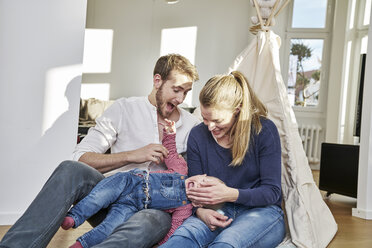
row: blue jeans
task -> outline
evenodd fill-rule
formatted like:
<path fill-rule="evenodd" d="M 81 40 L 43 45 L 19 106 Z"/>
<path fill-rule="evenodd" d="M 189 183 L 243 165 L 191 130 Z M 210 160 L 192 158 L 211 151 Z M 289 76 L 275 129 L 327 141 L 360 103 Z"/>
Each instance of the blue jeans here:
<path fill-rule="evenodd" d="M 5 248 L 39 248 L 46 247 L 59 228 L 71 205 L 84 198 L 93 188 L 96 184 L 104 178 L 103 175 L 96 170 L 82 163 L 71 161 L 65 161 L 58 166 L 34 200 L 23 215 L 9 230 L 0 243 L 0 247 Z M 134 215 L 125 223 L 121 225 L 103 242 L 96 247 L 112 248 L 117 247 L 150 247 L 162 239 L 167 233 L 170 227 L 171 219 L 168 213 L 157 210 L 143 210 Z M 101 211 L 94 216 L 88 221 L 94 226 L 100 223 L 105 217 L 105 211 Z M 143 233 L 147 234 L 145 237 Z"/>
<path fill-rule="evenodd" d="M 177 173 L 172 174 L 166 173 L 150 173 L 148 179 L 146 176 L 148 172 L 137 169 L 127 172 L 120 172 L 113 175 L 100 181 L 87 196 L 78 203 L 69 211 L 68 215 L 74 219 L 76 228 L 80 225 L 87 219 L 95 214 L 102 208 L 108 208 L 108 213 L 103 221 L 96 227 L 78 238 L 78 240 L 84 248 L 93 246 L 100 243 L 104 240 L 113 232 L 115 228 L 129 219 L 132 215 L 146 207 L 158 209 L 170 209 L 189 204 L 185 191 L 185 181 L 186 177 Z M 149 193 L 147 197 L 145 193 L 146 188 Z"/>
<path fill-rule="evenodd" d="M 283 211 L 279 207 L 275 205 L 259 208 L 250 208 L 240 205 L 232 203 L 226 203 L 222 209 L 227 216 L 234 220 L 227 228 L 219 228 L 212 232 L 203 221 L 194 216 L 190 217 L 181 225 L 164 245 L 160 246 L 162 248 L 175 247 L 179 248 L 206 247 L 232 247 L 236 248 L 251 247 L 269 248 L 276 247 L 282 241 L 285 236 L 285 226 L 283 218 Z"/>

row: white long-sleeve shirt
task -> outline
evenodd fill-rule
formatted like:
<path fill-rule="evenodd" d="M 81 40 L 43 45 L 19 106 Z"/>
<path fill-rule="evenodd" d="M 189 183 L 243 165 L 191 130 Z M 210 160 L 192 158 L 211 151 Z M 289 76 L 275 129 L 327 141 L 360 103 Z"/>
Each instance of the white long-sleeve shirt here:
<path fill-rule="evenodd" d="M 73 160 L 77 160 L 86 152 L 104 153 L 111 147 L 111 153 L 116 153 L 134 150 L 145 146 L 151 143 L 162 144 L 159 140 L 159 133 L 156 107 L 149 102 L 148 97 L 131 97 L 129 98 L 122 98 L 115 101 L 100 117 L 96 119 L 96 126 L 89 129 L 88 133 L 82 141 L 77 145 L 73 154 Z M 178 107 L 180 113 L 180 117 L 176 124 L 177 133 L 176 138 L 177 153 L 183 153 L 186 151 L 188 135 L 192 127 L 196 126 L 200 121 L 188 112 Z M 119 171 L 127 171 L 136 168 L 148 168 L 149 162 L 141 164 L 129 164 L 105 174 L 113 174 Z M 151 168 L 155 170 L 166 168 L 163 166 Z"/>

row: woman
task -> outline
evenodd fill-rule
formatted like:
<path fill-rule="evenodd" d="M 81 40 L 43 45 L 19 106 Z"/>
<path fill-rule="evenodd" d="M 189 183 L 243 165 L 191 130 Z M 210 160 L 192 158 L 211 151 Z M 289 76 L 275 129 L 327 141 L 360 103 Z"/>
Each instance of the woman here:
<path fill-rule="evenodd" d="M 204 206 L 195 209 L 195 216 L 191 216 L 179 227 L 171 238 L 161 247 L 275 247 L 281 242 L 285 235 L 285 227 L 281 205 L 281 149 L 278 131 L 273 122 L 266 118 L 267 112 L 265 107 L 255 95 L 244 76 L 237 70 L 228 75 L 219 75 L 210 79 L 202 89 L 199 96 L 201 112 L 204 122 L 193 128 L 189 136 L 187 152 L 189 175 L 205 174 L 216 177 L 222 181 L 210 179 L 204 183 L 202 188 L 190 189 L 187 193 L 189 199 L 197 206 Z M 219 210 L 212 209 L 207 206 L 216 204 L 220 206 Z"/>

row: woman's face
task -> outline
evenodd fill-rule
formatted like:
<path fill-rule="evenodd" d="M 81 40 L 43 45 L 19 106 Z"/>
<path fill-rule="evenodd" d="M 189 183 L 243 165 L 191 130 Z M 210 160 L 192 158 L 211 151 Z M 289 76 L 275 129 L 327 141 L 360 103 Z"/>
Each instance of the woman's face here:
<path fill-rule="evenodd" d="M 209 130 L 213 135 L 216 139 L 220 139 L 224 137 L 225 135 L 229 134 L 229 132 L 235 121 L 236 120 L 234 111 L 233 111 L 226 109 L 220 109 L 209 107 L 205 107 L 201 105 L 200 104 L 201 113 L 203 120 L 204 124 L 207 125 Z"/>

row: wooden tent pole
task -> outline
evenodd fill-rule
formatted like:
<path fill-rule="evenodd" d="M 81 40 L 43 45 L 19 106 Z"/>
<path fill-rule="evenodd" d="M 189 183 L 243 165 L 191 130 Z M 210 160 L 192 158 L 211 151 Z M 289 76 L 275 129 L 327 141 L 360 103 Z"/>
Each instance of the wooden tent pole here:
<path fill-rule="evenodd" d="M 257 15 L 259 19 L 261 25 L 261 29 L 262 29 L 264 25 L 265 25 L 261 16 L 259 7 L 257 1 L 258 0 L 253 0 L 254 2 L 254 4 L 256 9 Z"/>
<path fill-rule="evenodd" d="M 274 16 L 275 17 L 277 17 L 279 14 L 286 6 L 290 1 L 291 0 L 287 0 L 276 13 Z"/>
<path fill-rule="evenodd" d="M 276 0 L 276 1 L 273 7 L 270 15 L 266 23 L 267 26 L 270 26 L 271 21 L 274 16 L 274 12 L 276 8 L 277 8 L 280 1 L 281 0 Z"/>

